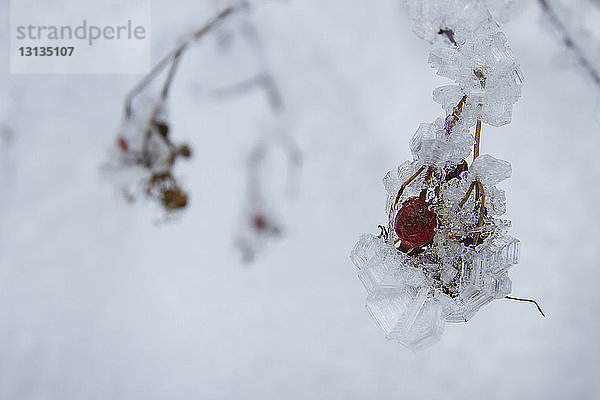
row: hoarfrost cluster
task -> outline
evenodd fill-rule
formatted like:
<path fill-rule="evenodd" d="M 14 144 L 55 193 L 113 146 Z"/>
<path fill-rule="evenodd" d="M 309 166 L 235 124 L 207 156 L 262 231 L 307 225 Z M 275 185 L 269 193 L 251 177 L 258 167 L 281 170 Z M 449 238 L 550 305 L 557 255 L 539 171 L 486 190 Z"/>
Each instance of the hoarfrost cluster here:
<path fill-rule="evenodd" d="M 507 234 L 511 223 L 500 218 L 506 209 L 505 192 L 495 186 L 512 175 L 510 163 L 479 152 L 482 125 L 502 126 L 511 122 L 512 108 L 520 96 L 523 76 L 507 43 L 507 39 L 487 7 L 487 2 L 474 0 L 407 0 L 407 9 L 418 35 L 432 43 L 429 62 L 439 75 L 452 79 L 455 83 L 435 89 L 433 93 L 434 100 L 442 105 L 447 117 L 420 125 L 409 143 L 414 159 L 387 173 L 383 181 L 388 194 L 386 209 L 389 217 L 386 226 L 380 225 L 381 235 L 366 234 L 361 236 L 351 253 L 352 260 L 359 269 L 359 277 L 368 292 L 366 304 L 368 310 L 389 339 L 393 339 L 414 350 L 426 347 L 441 338 L 445 322 L 466 322 L 483 306 L 493 300 L 503 298 L 510 294 L 512 285 L 507 271 L 519 261 L 519 240 Z M 500 2 L 503 10 L 496 9 L 494 15 L 505 12 L 511 2 Z M 467 159 L 472 151 L 474 161 L 469 165 Z"/>

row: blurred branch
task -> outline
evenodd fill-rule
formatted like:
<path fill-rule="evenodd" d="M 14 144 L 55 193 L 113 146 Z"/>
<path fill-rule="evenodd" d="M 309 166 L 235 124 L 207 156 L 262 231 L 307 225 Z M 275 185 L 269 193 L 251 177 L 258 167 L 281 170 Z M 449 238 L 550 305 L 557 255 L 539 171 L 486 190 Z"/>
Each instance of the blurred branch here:
<path fill-rule="evenodd" d="M 230 7 L 224 9 L 205 25 L 194 33 L 191 37 L 161 59 L 144 79 L 141 80 L 127 95 L 125 101 L 125 114 L 128 119 L 132 114 L 132 105 L 133 99 L 153 81 L 156 77 L 167 65 L 172 64 L 171 69 L 161 92 L 160 101 L 164 102 L 167 96 L 173 77 L 173 75 L 176 65 L 184 52 L 189 46 L 191 42 L 198 40 L 218 26 L 223 21 L 240 9 L 242 6 Z"/>
<path fill-rule="evenodd" d="M 180 187 L 172 172 L 175 161 L 179 158 L 190 158 L 192 149 L 186 145 L 175 145 L 171 140 L 169 134 L 169 125 L 161 116 L 180 62 L 191 43 L 198 40 L 214 30 L 220 24 L 237 11 L 246 6 L 245 2 L 236 7 L 228 7 L 224 9 L 182 43 L 162 58 L 153 68 L 127 95 L 125 99 L 125 121 L 134 120 L 133 103 L 136 97 L 143 91 L 168 67 L 167 73 L 159 94 L 149 115 L 142 120 L 143 138 L 140 149 L 133 149 L 125 137 L 118 137 L 117 144 L 125 162 L 140 165 L 149 171 L 150 175 L 146 183 L 146 195 L 156 197 L 167 211 L 172 211 L 186 207 L 188 200 L 188 196 Z M 163 149 L 157 150 L 157 145 Z M 167 157 L 162 157 L 165 152 Z"/>
<path fill-rule="evenodd" d="M 0 123 L 0 143 L 10 144 L 11 143 L 13 139 L 14 133 L 10 126 L 1 122 Z"/>
<path fill-rule="evenodd" d="M 211 93 L 218 98 L 226 98 L 248 92 L 252 91 L 258 88 L 262 89 L 266 95 L 270 106 L 273 112 L 277 112 L 283 108 L 283 102 L 282 95 L 279 88 L 271 74 L 267 72 L 262 72 L 254 77 L 237 83 L 231 86 L 215 90 Z"/>
<path fill-rule="evenodd" d="M 178 46 L 158 61 L 154 68 L 125 97 L 125 120 L 134 122 L 134 103 L 138 95 L 149 88 L 160 76 L 164 76 L 158 96 L 154 99 L 149 115 L 142 114 L 140 130 L 142 137 L 140 149 L 133 149 L 124 137 L 119 137 L 117 143 L 122 153 L 135 163 L 150 171 L 150 177 L 146 183 L 146 194 L 152 196 L 157 196 L 167 211 L 186 207 L 188 195 L 181 190 L 171 170 L 177 158 L 191 156 L 191 150 L 187 145 L 176 146 L 171 140 L 169 133 L 169 125 L 163 112 L 179 65 L 191 44 L 208 34 L 239 11 L 250 9 L 249 5 L 243 0 L 238 5 L 225 8 Z M 265 178 L 264 160 L 274 146 L 281 146 L 288 161 L 288 183 L 295 181 L 295 173 L 301 161 L 300 151 L 286 130 L 278 126 L 275 132 L 264 137 L 253 147 L 247 162 L 247 192 L 250 217 L 249 226 L 254 235 L 261 236 L 279 233 L 280 227 L 267 208 L 266 194 L 263 186 Z M 226 97 L 257 89 L 264 93 L 271 112 L 278 121 L 283 119 L 285 110 L 282 92 L 274 75 L 268 67 L 263 46 L 250 17 L 243 18 L 239 26 L 243 37 L 261 62 L 260 72 L 252 78 L 215 92 L 217 97 Z"/>
<path fill-rule="evenodd" d="M 301 153 L 288 131 L 278 128 L 274 135 L 258 142 L 250 152 L 247 162 L 247 190 L 249 214 L 245 216 L 249 229 L 248 234 L 238 238 L 236 241 L 245 262 L 250 262 L 254 260 L 262 238 L 279 236 L 282 231 L 282 227 L 269 209 L 265 189 L 263 185 L 265 171 L 264 162 L 272 146 L 281 146 L 286 156 L 288 163 L 288 176 L 287 180 L 289 187 L 296 181 L 295 176 L 301 163 Z M 257 87 L 261 89 L 265 94 L 272 113 L 276 118 L 280 119 L 284 118 L 285 106 L 282 92 L 275 76 L 269 67 L 261 39 L 252 21 L 248 18 L 243 21 L 241 27 L 243 36 L 258 56 L 262 65 L 262 72 L 250 80 L 238 84 L 228 89 L 220 91 L 221 96 L 243 92 Z"/>
<path fill-rule="evenodd" d="M 548 0 L 537 0 L 541 8 L 551 22 L 558 30 L 561 33 L 563 41 L 567 48 L 571 50 L 577 59 L 578 62 L 584 69 L 592 79 L 597 86 L 600 87 L 600 72 L 585 55 L 581 47 L 574 39 L 569 32 L 569 30 L 565 23 L 561 20 L 558 12 L 553 8 Z"/>

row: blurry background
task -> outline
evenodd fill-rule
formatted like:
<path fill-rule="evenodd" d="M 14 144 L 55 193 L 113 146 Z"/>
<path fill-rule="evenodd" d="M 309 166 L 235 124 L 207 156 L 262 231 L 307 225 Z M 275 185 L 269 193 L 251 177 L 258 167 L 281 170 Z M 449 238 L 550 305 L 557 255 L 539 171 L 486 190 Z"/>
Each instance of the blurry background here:
<path fill-rule="evenodd" d="M 416 355 L 385 338 L 364 308 L 365 292 L 347 255 L 361 233 L 374 232 L 385 217 L 384 173 L 410 157 L 408 141 L 420 123 L 442 116 L 441 108 L 432 101 L 431 90 L 447 81 L 435 76 L 427 64 L 429 45 L 415 36 L 398 0 L 364 1 L 308 0 L 266 3 L 254 9 L 252 19 L 265 46 L 266 57 L 281 86 L 289 112 L 286 126 L 304 154 L 296 194 L 275 205 L 285 230 L 281 239 L 267 243 L 253 264 L 243 264 L 233 241 L 240 229 L 245 190 L 245 157 L 272 120 L 262 93 L 252 91 L 221 102 L 208 97 L 210 88 L 234 83 L 252 75 L 257 61 L 232 35 L 229 51 L 222 50 L 228 27 L 198 43 L 182 62 L 169 103 L 174 139 L 191 143 L 195 156 L 175 169 L 191 195 L 189 208 L 173 221 L 161 222 L 161 213 L 153 203 L 125 204 L 111 178 L 102 172 L 120 125 L 124 95 L 142 77 L 134 75 L 9 75 L 6 41 L 1 41 L 0 92 L 0 399 L 450 399 L 591 399 L 600 396 L 596 381 L 600 373 L 600 295 L 598 291 L 600 248 L 600 146 L 598 101 L 600 90 L 564 49 L 558 36 L 543 22 L 537 1 L 522 2 L 504 29 L 527 80 L 510 125 L 500 128 L 484 127 L 482 151 L 513 163 L 513 177 L 504 183 L 513 235 L 522 240 L 521 263 L 512 269 L 513 295 L 538 299 L 548 316 L 542 319 L 533 305 L 501 300 L 487 305 L 467 324 L 447 325 L 442 341 Z M 153 59 L 157 60 L 184 36 L 213 16 L 218 7 L 210 1 L 153 0 Z M 8 38 L 8 0 L 0 0 L 2 37 Z M 574 12 L 597 9 L 597 1 L 569 2 Z M 47 12 L 68 12 L 68 3 L 52 2 Z M 272 170 L 282 169 L 282 159 L 272 158 Z"/>

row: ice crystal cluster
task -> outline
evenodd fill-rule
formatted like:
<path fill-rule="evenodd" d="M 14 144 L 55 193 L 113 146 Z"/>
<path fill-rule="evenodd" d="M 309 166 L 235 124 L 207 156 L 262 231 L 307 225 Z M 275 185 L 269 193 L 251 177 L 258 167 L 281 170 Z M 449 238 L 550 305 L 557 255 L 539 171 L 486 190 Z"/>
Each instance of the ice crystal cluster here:
<path fill-rule="evenodd" d="M 495 185 L 511 176 L 511 164 L 488 155 L 479 155 L 479 137 L 483 124 L 501 126 L 510 122 L 513 104 L 519 99 L 523 77 L 504 36 L 483 0 L 407 0 L 407 8 L 418 35 L 433 43 L 429 62 L 439 75 L 452 79 L 455 83 L 435 89 L 432 97 L 443 106 L 446 117 L 420 125 L 410 142 L 413 159 L 388 172 L 383 181 L 388 194 L 386 208 L 388 220 L 378 236 L 370 234 L 362 235 L 352 251 L 351 259 L 359 269 L 359 277 L 368 292 L 366 304 L 368 310 L 389 339 L 393 339 L 414 350 L 428 346 L 440 338 L 446 322 L 466 322 L 483 306 L 493 300 L 506 297 L 511 292 L 510 267 L 519 261 L 519 241 L 507 234 L 511 222 L 500 218 L 505 211 L 505 193 Z M 466 161 L 473 152 L 473 162 Z"/>

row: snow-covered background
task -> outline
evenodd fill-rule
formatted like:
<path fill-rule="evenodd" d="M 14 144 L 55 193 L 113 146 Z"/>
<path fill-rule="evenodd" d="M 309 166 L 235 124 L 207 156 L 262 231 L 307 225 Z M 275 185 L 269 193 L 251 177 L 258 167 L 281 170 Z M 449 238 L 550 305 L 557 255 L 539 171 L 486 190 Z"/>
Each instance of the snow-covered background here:
<path fill-rule="evenodd" d="M 251 76 L 256 60 L 233 44 L 229 52 L 218 51 L 216 36 L 207 38 L 184 58 L 169 102 L 174 138 L 192 143 L 195 156 L 176 170 L 192 197 L 189 209 L 174 221 L 157 223 L 161 213 L 150 203 L 125 204 L 101 168 L 114 141 L 126 92 L 141 78 L 134 75 L 9 75 L 6 39 L 1 41 L 0 90 L 0 343 L 0 399 L 451 399 L 592 399 L 600 397 L 600 296 L 597 283 L 600 278 L 600 128 L 597 88 L 568 57 L 558 39 L 541 24 L 539 7 L 529 0 L 504 28 L 526 78 L 522 99 L 515 105 L 513 123 L 502 128 L 484 127 L 482 152 L 513 162 L 513 177 L 504 183 L 514 235 L 522 240 L 521 263 L 512 270 L 513 295 L 537 299 L 548 316 L 542 319 L 532 305 L 498 300 L 483 308 L 468 324 L 448 325 L 440 343 L 416 354 L 386 340 L 364 308 L 365 292 L 347 255 L 361 232 L 374 232 L 385 219 L 385 193 L 381 180 L 385 172 L 410 157 L 408 141 L 420 123 L 442 115 L 430 92 L 446 80 L 434 76 L 427 64 L 428 45 L 416 37 L 397 0 L 308 0 L 269 3 L 255 8 L 252 17 L 265 44 L 268 62 L 281 84 L 290 114 L 288 126 L 305 156 L 296 195 L 277 207 L 286 231 L 281 240 L 270 242 L 251 266 L 243 264 L 233 243 L 240 226 L 245 187 L 245 158 L 271 117 L 259 91 L 216 103 L 205 94 L 214 82 L 229 84 Z M 153 52 L 155 60 L 215 13 L 213 1 L 153 0 Z M 0 0 L 2 38 L 8 38 L 8 0 Z M 273 158 L 273 170 L 281 169 L 283 159 Z M 69 12 L 55 4 L 48 12 Z"/>

